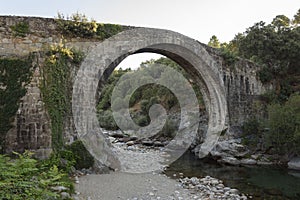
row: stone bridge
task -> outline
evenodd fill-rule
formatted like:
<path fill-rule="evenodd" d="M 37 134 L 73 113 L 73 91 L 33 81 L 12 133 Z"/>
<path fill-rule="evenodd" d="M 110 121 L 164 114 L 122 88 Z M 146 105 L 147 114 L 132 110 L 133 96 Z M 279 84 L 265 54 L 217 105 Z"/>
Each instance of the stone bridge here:
<path fill-rule="evenodd" d="M 234 66 L 228 67 L 218 52 L 218 51 L 203 44 L 193 39 L 178 33 L 172 31 L 159 29 L 126 27 L 126 30 L 104 41 L 96 41 L 92 39 L 78 38 L 67 38 L 66 44 L 88 53 L 96 50 L 104 53 L 94 58 L 100 60 L 98 72 L 91 72 L 97 77 L 99 73 L 108 76 L 117 65 L 129 55 L 146 52 L 149 52 L 161 54 L 173 60 L 182 66 L 193 78 L 200 88 L 203 95 L 208 116 L 208 132 L 220 132 L 229 127 L 233 127 L 240 126 L 247 117 L 255 111 L 255 102 L 258 96 L 267 90 L 261 83 L 256 76 L 257 66 L 250 62 L 245 60 L 240 60 L 236 62 Z M 42 100 L 39 88 L 39 83 L 40 79 L 39 68 L 36 69 L 31 82 L 28 86 L 27 94 L 23 98 L 15 122 L 15 127 L 9 131 L 8 138 L 11 150 L 14 149 L 20 150 L 28 148 L 37 150 L 43 153 L 44 149 L 51 149 L 51 137 L 50 122 L 47 116 L 47 112 L 41 104 Z M 56 24 L 54 19 L 14 17 L 0 17 L 0 57 L 6 57 L 25 56 L 32 52 L 36 52 L 43 51 L 47 45 L 58 43 L 61 37 L 57 30 Z M 9 27 L 20 21 L 28 21 L 30 26 L 31 33 L 22 38 L 14 37 Z M 72 141 L 71 137 L 67 127 L 65 137 Z M 37 64 L 42 63 L 41 61 L 37 60 Z"/>

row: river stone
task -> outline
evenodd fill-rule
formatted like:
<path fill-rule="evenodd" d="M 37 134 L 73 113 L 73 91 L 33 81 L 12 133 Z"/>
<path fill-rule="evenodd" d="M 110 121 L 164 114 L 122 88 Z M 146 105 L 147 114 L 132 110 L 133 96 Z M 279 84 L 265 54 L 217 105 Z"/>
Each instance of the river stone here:
<path fill-rule="evenodd" d="M 159 147 L 163 147 L 165 145 L 163 143 L 159 141 L 155 141 L 154 144 L 154 146 Z"/>
<path fill-rule="evenodd" d="M 295 157 L 291 159 L 288 163 L 288 167 L 289 169 L 300 170 L 300 157 Z"/>
<path fill-rule="evenodd" d="M 142 144 L 146 146 L 153 146 L 153 141 L 149 140 L 145 140 L 141 142 L 143 143 Z"/>
<path fill-rule="evenodd" d="M 125 136 L 120 132 L 111 132 L 110 131 L 109 136 L 116 138 L 122 138 Z"/>
<path fill-rule="evenodd" d="M 241 162 L 237 159 L 233 157 L 225 157 L 219 160 L 218 161 L 222 163 L 226 163 L 232 165 L 239 165 L 240 163 Z"/>
<path fill-rule="evenodd" d="M 65 192 L 63 192 L 59 195 L 61 195 L 61 199 L 70 199 L 70 197 L 71 197 L 69 193 Z"/>
<path fill-rule="evenodd" d="M 135 144 L 134 141 L 129 141 L 125 143 L 127 144 L 125 145 L 131 146 Z"/>
<path fill-rule="evenodd" d="M 233 188 L 234 189 L 230 189 L 229 192 L 232 194 L 238 194 L 240 192 L 238 190 Z"/>
<path fill-rule="evenodd" d="M 241 159 L 240 163 L 241 161 L 241 164 L 248 165 L 253 165 L 257 164 L 256 160 L 252 159 Z"/>
<path fill-rule="evenodd" d="M 54 186 L 56 187 L 51 187 L 51 189 L 58 192 L 65 191 L 67 190 L 67 188 L 63 186 Z"/>

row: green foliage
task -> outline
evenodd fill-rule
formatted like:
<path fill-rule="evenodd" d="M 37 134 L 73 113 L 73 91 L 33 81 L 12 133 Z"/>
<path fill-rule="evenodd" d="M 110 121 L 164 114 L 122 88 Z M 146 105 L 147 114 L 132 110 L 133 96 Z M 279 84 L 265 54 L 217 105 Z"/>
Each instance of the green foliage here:
<path fill-rule="evenodd" d="M 261 70 L 258 73 L 260 79 L 263 83 L 272 82 L 276 88 L 276 92 L 278 96 L 283 96 L 282 98 L 286 100 L 292 92 L 297 90 L 290 90 L 288 93 L 286 89 L 282 90 L 285 84 L 292 85 L 293 77 L 297 77 L 300 73 L 299 59 L 300 55 L 300 28 L 292 26 L 289 19 L 286 16 L 280 15 L 274 18 L 272 24 L 266 24 L 262 21 L 247 29 L 244 37 L 239 44 L 239 53 L 241 56 L 252 60 L 263 66 Z"/>
<path fill-rule="evenodd" d="M 87 169 L 93 166 L 94 163 L 94 159 L 87 149 L 85 147 L 81 140 L 77 140 L 70 145 L 66 146 L 66 149 L 70 151 L 73 154 L 75 162 L 74 167 L 77 169 L 83 169 L 83 168 Z"/>
<path fill-rule="evenodd" d="M 71 74 L 78 69 L 80 63 L 83 58 L 83 54 L 73 49 L 66 48 L 63 44 L 58 44 L 60 45 L 52 46 L 47 54 L 47 57 L 44 65 L 42 71 L 43 80 L 40 86 L 44 102 L 49 114 L 51 120 L 52 142 L 54 148 L 58 149 L 63 147 L 63 132 L 64 122 L 71 114 L 71 102 L 72 82 L 72 78 Z"/>
<path fill-rule="evenodd" d="M 70 174 L 72 171 L 73 166 L 77 169 L 83 169 L 83 168 L 87 169 L 93 166 L 94 162 L 94 159 L 88 151 L 80 140 L 75 140 L 72 144 L 64 146 L 64 148 L 59 150 L 56 150 L 55 153 L 51 154 L 50 158 L 42 162 L 42 166 L 50 168 L 51 166 L 56 165 L 59 170 Z"/>
<path fill-rule="evenodd" d="M 51 199 L 61 199 L 59 194 L 57 192 L 53 191 L 52 187 L 57 186 L 64 186 L 69 190 L 65 191 L 70 193 L 74 192 L 74 190 L 72 182 L 64 172 L 58 170 L 57 166 L 53 165 L 51 167 L 42 165 L 36 160 L 31 158 L 30 153 L 26 152 L 22 155 L 18 154 L 18 159 L 11 159 L 8 157 L 0 155 L 0 199 L 15 200 L 34 199 L 38 200 Z"/>
<path fill-rule="evenodd" d="M 95 38 L 100 39 L 102 40 L 110 37 L 122 31 L 122 26 L 113 24 L 99 24 L 94 20 L 93 19 L 89 20 L 84 14 L 77 13 L 73 14 L 69 17 L 63 17 L 65 16 L 59 13 L 58 12 L 57 23 L 58 27 L 62 34 L 66 36 L 78 37 L 89 38 Z"/>
<path fill-rule="evenodd" d="M 250 147 L 255 147 L 258 143 L 260 139 L 261 137 L 262 139 L 263 129 L 263 125 L 261 119 L 256 118 L 254 117 L 253 117 L 244 122 L 244 123 L 242 127 L 243 134 L 242 141 L 244 144 Z"/>
<path fill-rule="evenodd" d="M 117 130 L 118 128 L 118 127 L 115 121 L 114 120 L 112 113 L 112 111 L 110 110 L 101 110 L 101 109 L 97 111 L 97 114 L 100 126 L 108 130 Z"/>
<path fill-rule="evenodd" d="M 15 115 L 18 109 L 20 100 L 26 93 L 26 87 L 25 89 L 26 84 L 30 82 L 32 63 L 31 58 L 21 59 L 16 59 L 2 58 L 0 61 L 0 152 L 4 150 L 4 144 L 7 131 L 12 127 L 12 123 Z"/>
<path fill-rule="evenodd" d="M 300 154 L 300 112 L 300 94 L 293 94 L 285 104 L 281 105 L 277 103 L 269 105 L 268 110 L 268 125 L 270 129 L 266 136 L 266 141 L 269 146 L 274 146 L 277 153 L 280 154 L 288 154 L 295 153 Z"/>
<path fill-rule="evenodd" d="M 143 85 L 133 92 L 132 96 L 128 95 L 124 98 L 117 98 L 112 101 L 117 104 L 116 108 L 120 109 L 125 108 L 124 99 L 129 99 L 129 105 L 131 117 L 135 123 L 141 126 L 146 126 L 150 123 L 149 110 L 152 105 L 159 104 L 163 106 L 167 111 L 167 113 L 180 111 L 180 106 L 178 100 L 170 90 L 163 86 L 155 84 L 144 84 L 150 79 L 155 79 L 162 78 L 160 79 L 166 81 L 175 87 L 181 88 L 176 78 L 177 77 L 170 77 L 168 71 L 169 67 L 162 67 L 168 66 L 180 72 L 188 80 L 192 80 L 189 74 L 175 62 L 167 58 L 158 58 L 160 59 L 146 61 L 140 64 L 142 66 L 135 71 L 128 69 L 124 70 L 120 69 L 114 71 L 108 79 L 101 92 L 99 103 L 97 107 L 100 126 L 109 130 L 116 130 L 118 127 L 115 122 L 112 115 L 110 100 L 111 100 L 111 94 L 121 75 L 124 81 L 118 88 L 119 89 L 116 93 L 123 97 L 125 94 L 129 94 L 130 92 L 131 85 Z M 171 136 L 178 127 L 171 119 L 167 119 L 167 122 L 159 135 L 167 136 Z M 191 83 L 199 101 L 199 108 L 203 108 L 204 105 L 199 87 L 192 81 Z M 134 77 L 129 80 L 127 73 Z M 156 65 L 150 65 L 153 64 L 159 64 L 163 66 Z M 154 67 L 154 69 L 149 67 Z"/>
<path fill-rule="evenodd" d="M 232 40 L 229 44 L 225 43 L 221 43 L 215 35 L 213 35 L 207 45 L 220 50 L 220 56 L 224 59 L 225 65 L 230 66 L 234 66 L 234 65 L 237 60 L 237 47 L 236 47 L 238 39 L 238 36 L 241 36 L 239 35 L 237 35 L 234 40 Z"/>
<path fill-rule="evenodd" d="M 292 22 L 295 26 L 299 26 L 300 22 L 300 8 L 294 16 L 294 20 L 293 18 Z"/>
<path fill-rule="evenodd" d="M 221 55 L 224 60 L 225 64 L 225 65 L 230 66 L 234 66 L 234 65 L 238 59 L 238 58 L 235 52 L 232 51 L 227 48 L 228 47 L 223 44 L 223 46 L 221 48 Z"/>
<path fill-rule="evenodd" d="M 175 123 L 175 122 L 169 119 L 167 119 L 166 123 L 163 128 L 158 134 L 163 136 L 172 138 L 176 136 L 176 130 L 178 129 L 178 125 L 176 124 Z"/>
<path fill-rule="evenodd" d="M 209 46 L 213 46 L 221 49 L 221 54 L 228 66 L 233 65 L 237 57 L 249 59 L 261 66 L 261 70 L 257 74 L 260 79 L 263 83 L 272 83 L 275 87 L 275 91 L 278 99 L 283 102 L 287 100 L 290 95 L 294 92 L 299 91 L 300 64 L 299 60 L 300 54 L 300 29 L 299 25 L 300 13 L 300 8 L 294 18 L 293 20 L 283 15 L 277 15 L 269 25 L 262 21 L 257 23 L 250 27 L 242 34 L 238 33 L 228 44 L 224 43 L 221 44 L 214 35 L 209 42 Z"/>
<path fill-rule="evenodd" d="M 96 33 L 97 37 L 99 37 L 101 39 L 105 39 L 110 37 L 122 31 L 123 30 L 122 26 L 115 24 L 98 24 L 97 32 Z"/>
<path fill-rule="evenodd" d="M 28 34 L 30 33 L 29 24 L 28 22 L 21 22 L 17 23 L 17 24 L 10 27 L 12 29 L 13 33 L 14 36 L 23 37 L 24 37 Z"/>
<path fill-rule="evenodd" d="M 90 20 L 83 14 L 76 13 L 71 15 L 71 17 L 67 17 L 65 20 L 65 18 L 62 14 L 58 13 L 58 17 L 57 21 L 58 27 L 62 32 L 65 35 L 69 35 L 75 37 L 85 37 L 90 38 L 95 36 L 97 31 L 98 25 L 95 20 Z"/>
<path fill-rule="evenodd" d="M 216 48 L 220 48 L 221 46 L 221 45 L 218 39 L 214 34 L 210 39 L 209 43 L 208 41 L 208 46 L 210 46 Z"/>
<path fill-rule="evenodd" d="M 75 156 L 72 151 L 68 150 L 65 148 L 66 149 L 57 150 L 53 153 L 51 155 L 49 158 L 41 162 L 42 163 L 41 166 L 46 168 L 50 168 L 55 165 L 59 170 L 66 173 L 70 173 L 72 168 L 76 163 Z"/>

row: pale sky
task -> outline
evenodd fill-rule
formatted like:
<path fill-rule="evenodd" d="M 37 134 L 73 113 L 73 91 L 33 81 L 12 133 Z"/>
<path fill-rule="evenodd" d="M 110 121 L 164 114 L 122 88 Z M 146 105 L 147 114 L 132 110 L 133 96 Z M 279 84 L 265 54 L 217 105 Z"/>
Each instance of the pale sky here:
<path fill-rule="evenodd" d="M 66 15 L 78 12 L 83 13 L 99 22 L 106 23 L 113 23 L 127 25 L 160 28 L 172 30 L 193 38 L 198 40 L 203 43 L 207 43 L 212 35 L 216 35 L 221 42 L 229 42 L 237 33 L 246 31 L 245 29 L 260 21 L 264 21 L 270 23 L 275 16 L 281 14 L 285 15 L 291 19 L 300 7 L 300 0 L 96 0 L 5 0 L 1 0 L 0 9 L 0 15 L 13 15 L 30 16 L 53 17 L 57 16 L 57 11 Z M 134 66 L 142 60 L 148 59 L 154 56 L 145 55 L 138 59 L 139 55 L 127 57 L 122 63 L 127 62 Z"/>

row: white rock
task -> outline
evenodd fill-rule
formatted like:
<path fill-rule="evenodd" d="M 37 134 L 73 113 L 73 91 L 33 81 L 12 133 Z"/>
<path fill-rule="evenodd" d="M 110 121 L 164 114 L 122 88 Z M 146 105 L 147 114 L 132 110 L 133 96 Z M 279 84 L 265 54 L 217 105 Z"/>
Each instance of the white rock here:
<path fill-rule="evenodd" d="M 288 162 L 288 167 L 289 169 L 300 170 L 300 157 L 296 157 L 292 159 Z"/>
<path fill-rule="evenodd" d="M 61 195 L 61 199 L 70 199 L 70 194 L 66 192 L 63 192 L 59 195 Z"/>
<path fill-rule="evenodd" d="M 240 160 L 241 164 L 248 165 L 253 165 L 257 164 L 256 160 L 252 159 L 242 159 Z"/>
<path fill-rule="evenodd" d="M 233 157 L 223 157 L 225 158 L 220 158 L 222 159 L 218 162 L 227 163 L 233 165 L 239 165 L 241 162 L 235 158 Z"/>

